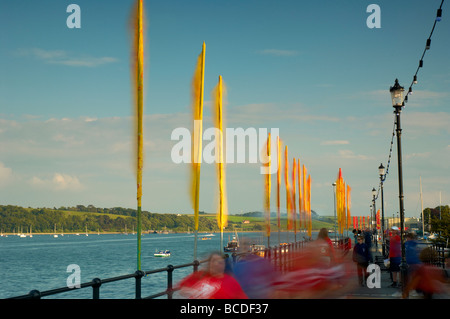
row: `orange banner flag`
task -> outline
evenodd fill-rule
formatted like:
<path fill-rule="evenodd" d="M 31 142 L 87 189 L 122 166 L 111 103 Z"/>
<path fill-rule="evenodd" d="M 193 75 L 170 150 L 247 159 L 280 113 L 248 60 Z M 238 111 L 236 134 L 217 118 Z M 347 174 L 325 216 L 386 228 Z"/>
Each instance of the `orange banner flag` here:
<path fill-rule="evenodd" d="M 289 173 L 288 152 L 288 147 L 286 144 L 285 149 L 285 165 L 284 169 L 285 173 L 285 179 L 286 199 L 287 219 L 287 228 L 288 230 L 292 229 L 291 217 L 292 211 L 291 193 L 289 179 Z"/>
<path fill-rule="evenodd" d="M 380 210 L 378 210 L 376 216 L 376 220 L 377 226 L 376 226 L 378 230 L 381 228 L 381 223 L 380 214 Z"/>

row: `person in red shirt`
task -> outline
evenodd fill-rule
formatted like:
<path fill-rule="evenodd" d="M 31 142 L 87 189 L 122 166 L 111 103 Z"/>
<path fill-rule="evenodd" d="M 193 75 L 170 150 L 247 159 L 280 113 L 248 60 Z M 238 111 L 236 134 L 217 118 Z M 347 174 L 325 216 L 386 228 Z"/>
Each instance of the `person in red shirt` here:
<path fill-rule="evenodd" d="M 329 262 L 331 263 L 336 261 L 336 257 L 333 244 L 331 240 L 328 235 L 328 230 L 325 228 L 321 228 L 318 234 L 317 241 L 322 241 L 322 240 L 327 243 L 326 249 L 322 249 L 322 254 L 328 257 L 329 258 Z"/>
<path fill-rule="evenodd" d="M 197 299 L 248 299 L 248 298 L 235 278 L 225 272 L 225 261 L 223 255 L 217 252 L 210 254 L 207 268 L 193 273 L 182 279 L 178 285 L 179 290 L 179 294 L 182 298 Z"/>
<path fill-rule="evenodd" d="M 392 274 L 392 284 L 388 287 L 398 288 L 399 286 L 397 281 L 400 270 L 401 256 L 401 239 L 399 235 L 399 228 L 393 225 L 392 230 L 392 235 L 390 238 L 389 252 L 390 266 L 389 268 Z"/>

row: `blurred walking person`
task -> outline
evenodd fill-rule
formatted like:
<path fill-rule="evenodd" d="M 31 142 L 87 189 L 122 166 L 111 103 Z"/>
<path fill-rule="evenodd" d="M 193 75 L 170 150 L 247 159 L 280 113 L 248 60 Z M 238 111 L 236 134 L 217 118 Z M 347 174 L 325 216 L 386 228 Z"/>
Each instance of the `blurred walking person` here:
<path fill-rule="evenodd" d="M 248 299 L 248 298 L 235 278 L 225 272 L 225 260 L 223 255 L 219 252 L 214 252 L 209 257 L 206 269 L 195 272 L 181 280 L 181 281 L 177 286 L 179 289 L 178 293 L 181 298 L 198 299 Z"/>
<path fill-rule="evenodd" d="M 400 270 L 401 254 L 401 239 L 399 235 L 399 229 L 397 226 L 393 226 L 391 230 L 392 230 L 392 236 L 390 237 L 389 254 L 390 265 L 389 268 L 392 275 L 392 283 L 389 287 L 395 288 L 399 288 L 398 279 Z"/>

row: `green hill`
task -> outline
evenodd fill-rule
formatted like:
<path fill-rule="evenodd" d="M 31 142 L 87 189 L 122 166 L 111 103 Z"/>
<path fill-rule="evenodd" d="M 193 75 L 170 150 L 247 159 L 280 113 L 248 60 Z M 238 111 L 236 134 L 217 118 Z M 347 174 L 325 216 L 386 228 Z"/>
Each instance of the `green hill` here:
<path fill-rule="evenodd" d="M 47 208 L 27 208 L 10 205 L 0 206 L 0 230 L 4 233 L 28 233 L 31 227 L 33 233 L 53 233 L 56 227 L 57 232 L 74 233 L 89 231 L 87 232 L 121 232 L 137 230 L 135 209 L 117 207 L 111 208 L 98 208 L 91 205 L 86 206 L 78 205 L 73 207 Z M 165 229 L 176 232 L 194 231 L 194 218 L 192 214 L 162 214 L 143 211 L 141 216 L 143 232 Z M 239 215 L 229 215 L 226 231 L 231 231 L 235 228 L 244 231 L 265 231 L 265 219 L 258 211 Z M 219 231 L 215 214 L 207 214 L 202 212 L 199 216 L 199 231 L 214 232 Z M 330 229 L 334 226 L 334 222 L 327 219 L 318 220 L 314 218 L 311 226 L 315 230 L 325 227 Z M 276 215 L 272 215 L 271 222 L 272 231 L 277 231 L 277 222 Z M 281 220 L 282 230 L 286 229 L 286 216 L 282 216 Z"/>

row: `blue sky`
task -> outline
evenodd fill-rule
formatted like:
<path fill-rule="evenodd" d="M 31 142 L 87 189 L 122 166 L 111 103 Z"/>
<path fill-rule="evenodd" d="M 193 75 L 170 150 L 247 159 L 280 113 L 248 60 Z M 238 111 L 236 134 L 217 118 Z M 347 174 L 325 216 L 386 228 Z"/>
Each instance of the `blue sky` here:
<path fill-rule="evenodd" d="M 379 186 L 378 165 L 387 165 L 394 118 L 388 89 L 397 77 L 406 90 L 411 82 L 441 1 L 176 1 L 146 1 L 145 152 L 142 209 L 162 213 L 192 213 L 188 192 L 188 165 L 172 163 L 170 152 L 176 142 L 170 139 L 171 133 L 177 127 L 191 127 L 190 106 L 190 86 L 197 57 L 204 40 L 206 47 L 204 127 L 211 126 L 211 92 L 221 74 L 227 87 L 226 127 L 279 128 L 281 137 L 289 149 L 289 155 L 300 159 L 312 176 L 312 209 L 322 215 L 333 215 L 333 183 L 341 167 L 345 181 L 352 187 L 352 214 L 368 216 L 371 203 L 371 189 Z M 0 195 L 0 203 L 36 207 L 55 207 L 81 204 L 102 207 L 136 207 L 136 197 L 132 145 L 132 95 L 130 79 L 130 52 L 129 19 L 133 1 L 68 1 L 43 0 L 39 1 L 2 1 L 0 5 Z M 421 176 L 425 208 L 439 206 L 439 194 L 446 205 L 450 194 L 450 114 L 449 109 L 450 57 L 450 25 L 447 19 L 447 3 L 443 3 L 443 20 L 438 23 L 412 95 L 402 114 L 405 203 L 406 216 L 418 216 L 420 212 L 419 181 Z M 257 164 L 228 164 L 227 169 L 227 191 L 230 214 L 263 209 L 263 180 Z M 214 165 L 203 163 L 201 175 L 200 210 L 215 212 L 216 182 Z M 397 157 L 395 143 L 385 189 L 385 207 L 388 217 L 398 210 Z M 73 2 L 81 7 L 81 29 L 68 29 L 66 7 Z M 378 4 L 381 10 L 381 29 L 371 29 L 366 26 L 367 5 Z M 272 211 L 277 210 L 272 196 Z"/>

